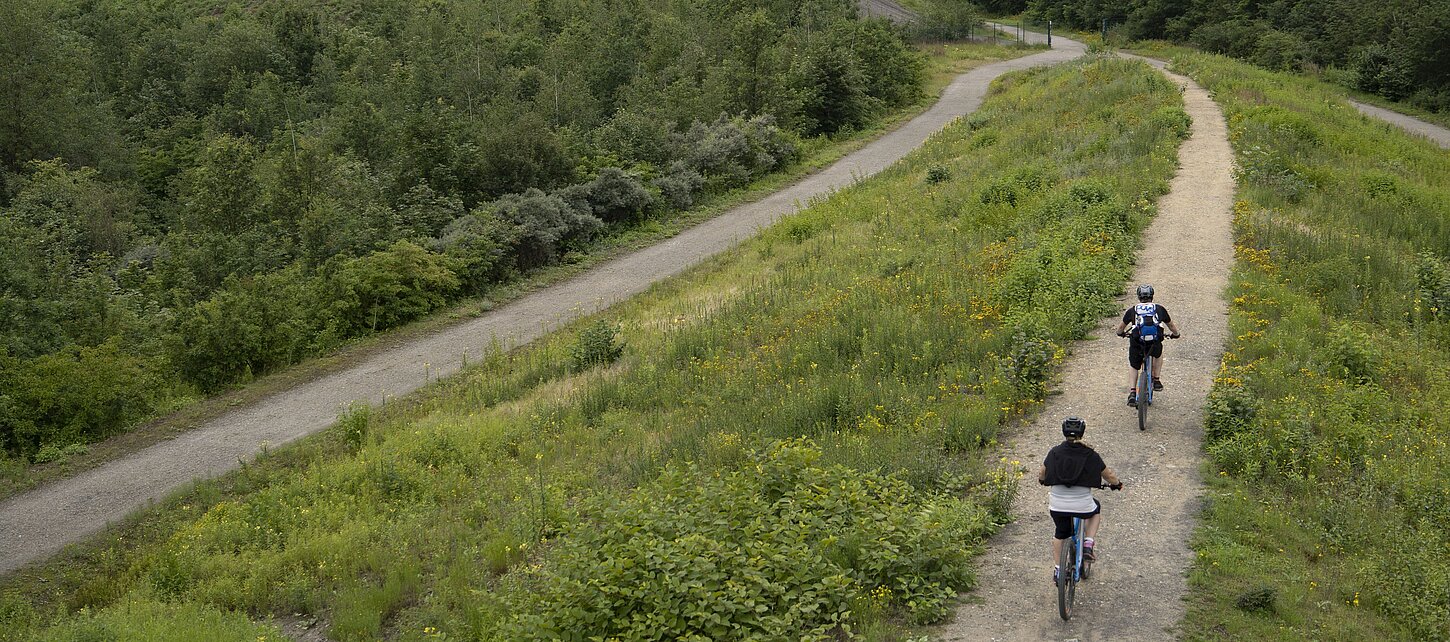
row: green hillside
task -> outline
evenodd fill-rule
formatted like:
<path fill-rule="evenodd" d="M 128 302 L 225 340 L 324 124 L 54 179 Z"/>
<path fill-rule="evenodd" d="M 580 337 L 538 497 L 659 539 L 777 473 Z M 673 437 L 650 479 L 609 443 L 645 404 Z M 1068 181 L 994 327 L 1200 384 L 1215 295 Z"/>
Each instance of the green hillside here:
<path fill-rule="evenodd" d="M 178 497 L 39 571 L 49 582 L 14 577 L 0 604 L 0 638 L 23 639 L 139 638 L 166 621 L 212 639 L 275 638 L 273 629 L 240 627 L 238 617 L 316 620 L 334 639 L 707 639 L 748 630 L 765 639 L 903 639 L 911 625 L 940 620 L 957 591 L 972 586 L 971 557 L 1006 515 L 1021 471 L 1018 462 L 985 461 L 1001 426 L 1031 412 L 1065 346 L 1109 312 L 1189 126 L 1177 88 L 1143 64 L 1097 58 L 1005 77 L 979 112 L 947 128 L 903 162 L 780 223 L 745 244 L 630 301 L 515 353 L 498 354 L 404 403 L 346 415 L 336 428 Z"/>
<path fill-rule="evenodd" d="M 1211 487 L 1191 578 L 1193 594 L 1184 632 L 1192 640 L 1450 639 L 1450 537 L 1443 526 L 1450 512 L 1450 326 L 1450 156 L 1436 146 L 1359 115 L 1336 90 L 1322 83 L 1264 71 L 1220 57 L 1168 49 L 1176 67 L 1209 89 L 1226 112 L 1239 163 L 1240 199 L 1235 208 L 1237 262 L 1230 292 L 1234 333 L 1210 398 L 1205 443 Z"/>
<path fill-rule="evenodd" d="M 417 2 L 394 0 L 215 2 L 190 1 L 15 0 L 0 21 L 0 63 L 7 89 L 0 133 L 0 454 L 29 461 L 56 459 L 69 449 L 123 430 L 147 417 L 417 318 L 550 265 L 575 262 L 605 239 L 637 230 L 785 168 L 922 98 L 924 59 L 885 21 L 860 21 L 848 0 L 793 2 Z"/>

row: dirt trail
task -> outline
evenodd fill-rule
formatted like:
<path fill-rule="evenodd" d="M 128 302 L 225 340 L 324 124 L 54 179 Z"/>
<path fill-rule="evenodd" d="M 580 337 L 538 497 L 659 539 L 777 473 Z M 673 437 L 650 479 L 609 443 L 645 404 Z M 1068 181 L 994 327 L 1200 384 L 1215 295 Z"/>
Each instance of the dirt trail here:
<path fill-rule="evenodd" d="M 1410 132 L 1427 138 L 1442 148 L 1450 149 L 1450 129 L 1436 125 L 1390 110 L 1348 99 L 1349 103 L 1366 116 L 1382 120 Z"/>
<path fill-rule="evenodd" d="M 892 0 L 858 0 L 857 5 L 860 12 L 864 15 L 870 17 L 882 17 L 899 24 L 908 24 L 919 19 L 917 14 Z"/>
<path fill-rule="evenodd" d="M 325 428 L 335 420 L 339 410 L 355 402 L 375 403 L 416 390 L 430 381 L 457 372 L 466 357 L 478 358 L 496 337 L 506 348 L 521 345 L 576 317 L 601 310 L 738 243 L 816 196 L 827 194 L 876 173 L 919 146 L 931 134 L 980 105 L 991 81 L 1003 73 L 1033 66 L 1059 63 L 1083 55 L 1083 46 L 1063 39 L 1053 51 L 986 65 L 958 77 L 929 111 L 826 169 L 760 201 L 741 206 L 659 244 L 605 264 L 565 283 L 542 290 L 483 316 L 378 355 L 350 369 L 321 378 L 221 416 L 188 433 L 78 475 L 0 502 L 0 573 L 7 573 L 50 555 L 195 479 L 218 475 L 255 456 L 266 444 L 275 447 Z"/>
<path fill-rule="evenodd" d="M 1192 556 L 1187 542 L 1196 521 L 1201 490 L 1199 472 L 1202 407 L 1227 337 L 1227 312 L 1223 294 L 1232 260 L 1231 213 L 1235 185 L 1231 172 L 1233 159 L 1222 114 L 1204 90 L 1185 78 L 1167 74 L 1184 89 L 1186 108 L 1193 120 L 1192 135 L 1179 149 L 1180 168 L 1144 240 L 1133 283 L 1152 283 L 1185 337 L 1166 346 L 1163 378 L 1167 389 L 1155 400 L 1146 433 L 1138 431 L 1135 411 L 1124 404 L 1131 372 L 1126 363 L 1126 342 L 1113 335 L 1119 316 L 1103 320 L 1090 339 L 1078 343 L 1062 369 L 1058 393 L 1049 398 L 1038 420 L 1015 436 L 1006 455 L 1028 467 L 1013 512 L 1020 517 L 991 540 L 979 571 L 979 589 L 969 598 L 981 601 L 959 607 L 955 619 L 940 632 L 945 640 L 1164 640 L 1184 613 L 1185 573 Z M 1072 621 L 1059 620 L 1050 563 L 1051 521 L 1046 512 L 1046 490 L 1035 481 L 1046 451 L 1061 441 L 1060 420 L 1073 414 L 1087 419 L 1087 439 L 1126 482 L 1124 492 L 1098 491 L 1105 515 L 1094 578 L 1080 586 Z"/>

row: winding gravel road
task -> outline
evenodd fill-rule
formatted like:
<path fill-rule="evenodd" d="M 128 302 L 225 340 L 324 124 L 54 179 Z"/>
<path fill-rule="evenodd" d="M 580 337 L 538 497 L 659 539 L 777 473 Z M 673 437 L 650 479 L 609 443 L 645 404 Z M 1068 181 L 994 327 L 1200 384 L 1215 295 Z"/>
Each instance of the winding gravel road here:
<path fill-rule="evenodd" d="M 1005 455 L 1027 466 L 1012 513 L 1019 517 L 991 540 L 981 562 L 975 603 L 962 606 L 940 635 L 947 640 L 1145 640 L 1165 640 L 1184 613 L 1185 573 L 1192 559 L 1188 543 L 1199 513 L 1202 409 L 1227 336 L 1227 310 L 1223 295 L 1232 261 L 1231 209 L 1236 186 L 1231 171 L 1233 159 L 1223 115 L 1204 90 L 1184 77 L 1166 74 L 1184 90 L 1185 108 L 1193 120 L 1191 136 L 1179 149 L 1179 168 L 1144 239 L 1132 283 L 1152 283 L 1186 338 L 1165 346 L 1164 379 L 1167 388 L 1155 401 L 1147 432 L 1138 431 L 1135 411 L 1124 404 L 1130 376 L 1125 342 L 1112 335 L 1120 316 L 1104 318 L 1090 339 L 1074 344 L 1054 396 L 1049 397 L 1037 420 L 1013 437 Z M 1087 419 L 1087 439 L 1126 483 L 1123 493 L 1098 492 L 1105 513 L 1094 577 L 1079 588 L 1073 620 L 1064 623 L 1058 616 L 1049 554 L 1052 528 L 1046 509 L 1046 492 L 1035 480 L 1047 450 L 1061 441 L 1060 421 L 1073 414 Z M 1163 62 L 1147 61 L 1162 70 Z"/>
<path fill-rule="evenodd" d="M 403 396 L 438 378 L 457 371 L 468 355 L 476 359 L 496 339 L 509 349 L 527 342 L 574 318 L 599 311 L 740 242 L 814 197 L 835 191 L 892 164 L 957 117 L 977 109 L 993 79 L 1005 72 L 1074 59 L 1085 52 L 1080 44 L 1059 38 L 1055 49 L 1021 58 L 989 64 L 957 77 L 930 110 L 828 168 L 762 200 L 732 210 L 661 243 L 603 265 L 569 281 L 532 294 L 485 315 L 380 354 L 352 368 L 320 378 L 220 416 L 193 431 L 72 477 L 0 502 L 0 573 L 7 573 L 51 555 L 194 480 L 219 475 L 254 457 L 264 446 L 275 447 L 323 429 L 334 422 L 339 410 L 356 402 L 377 403 L 385 397 Z"/>
<path fill-rule="evenodd" d="M 1450 129 L 1429 123 L 1394 111 L 1352 100 L 1347 100 L 1351 105 L 1367 116 L 1384 121 L 1410 132 L 1427 138 L 1442 148 L 1450 149 Z"/>

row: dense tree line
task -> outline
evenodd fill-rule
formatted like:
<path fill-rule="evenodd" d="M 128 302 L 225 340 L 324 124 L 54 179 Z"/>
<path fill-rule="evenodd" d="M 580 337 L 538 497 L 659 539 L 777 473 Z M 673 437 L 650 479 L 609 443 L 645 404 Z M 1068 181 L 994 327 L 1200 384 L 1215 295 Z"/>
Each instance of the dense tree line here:
<path fill-rule="evenodd" d="M 691 205 L 699 195 L 733 188 L 794 161 L 801 138 L 852 130 L 920 95 L 922 61 L 885 21 L 860 21 L 850 0 L 499 0 L 483 3 L 449 0 L 233 1 L 12 0 L 0 25 L 0 177 L 0 448 L 14 455 L 105 436 L 196 392 L 210 392 L 336 347 L 343 341 L 400 324 L 581 250 L 607 230 Z"/>
<path fill-rule="evenodd" d="M 1003 10 L 1026 10 L 1032 17 L 1095 30 L 1105 21 L 1132 39 L 1162 38 L 1189 43 L 1209 51 L 1225 54 L 1276 70 L 1324 70 L 1329 78 L 1353 87 L 1436 111 L 1450 110 L 1450 0 L 1391 0 L 1369 3 L 1352 0 L 1136 0 L 1110 2 L 1105 0 L 991 0 L 982 3 Z"/>

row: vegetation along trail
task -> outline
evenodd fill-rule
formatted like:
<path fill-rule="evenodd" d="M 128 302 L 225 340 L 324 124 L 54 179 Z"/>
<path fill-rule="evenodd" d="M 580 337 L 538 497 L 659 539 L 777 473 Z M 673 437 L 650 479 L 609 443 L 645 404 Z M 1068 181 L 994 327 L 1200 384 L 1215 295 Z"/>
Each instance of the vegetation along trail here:
<path fill-rule="evenodd" d="M 1349 103 L 1366 116 L 1385 121 L 1412 133 L 1423 136 L 1443 148 L 1450 149 L 1450 130 L 1397 112 L 1352 100 Z"/>
<path fill-rule="evenodd" d="M 1232 154 L 1223 115 L 1204 90 L 1184 77 L 1168 74 L 1184 91 L 1185 109 L 1193 120 L 1190 138 L 1179 149 L 1179 169 L 1144 240 L 1133 282 L 1154 284 L 1158 301 L 1169 308 L 1185 337 L 1165 347 L 1164 390 L 1156 399 L 1146 432 L 1138 431 L 1135 411 L 1124 404 L 1129 378 L 1125 342 L 1112 335 L 1119 319 L 1103 319 L 1092 338 L 1078 345 L 1061 370 L 1058 394 L 1049 398 L 1037 419 L 1013 441 L 1005 455 L 1027 467 L 1014 508 L 1020 519 L 1002 529 L 982 558 L 977 601 L 959 608 L 955 620 L 941 631 L 945 640 L 1161 640 L 1184 613 L 1185 575 L 1192 555 L 1187 543 L 1198 511 L 1200 445 L 1204 404 L 1228 333 L 1223 295 L 1232 261 L 1231 210 L 1235 189 Z M 1046 512 L 1046 493 L 1035 479 L 1046 451 L 1061 440 L 1061 418 L 1074 415 L 1087 419 L 1087 439 L 1126 482 L 1123 493 L 1099 492 L 1105 518 L 1093 578 L 1080 588 L 1072 621 L 1059 620 L 1049 558 L 1051 522 Z"/>
<path fill-rule="evenodd" d="M 952 120 L 979 107 L 992 79 L 1009 71 L 1070 60 L 1085 53 L 1083 45 L 1060 38 L 1052 51 L 980 67 L 955 79 L 929 111 L 828 168 L 758 202 L 742 206 L 664 242 L 606 264 L 565 283 L 535 293 L 483 316 L 383 353 L 348 370 L 332 374 L 220 416 L 189 433 L 73 477 L 12 498 L 0 505 L 0 572 L 8 572 L 49 555 L 194 479 L 217 475 L 256 455 L 263 448 L 280 445 L 331 425 L 340 410 L 358 402 L 375 403 L 416 390 L 431 380 L 456 372 L 468 358 L 478 359 L 494 343 L 509 348 L 528 342 L 569 319 L 600 310 L 737 243 L 808 200 L 874 174 L 902 157 Z"/>

